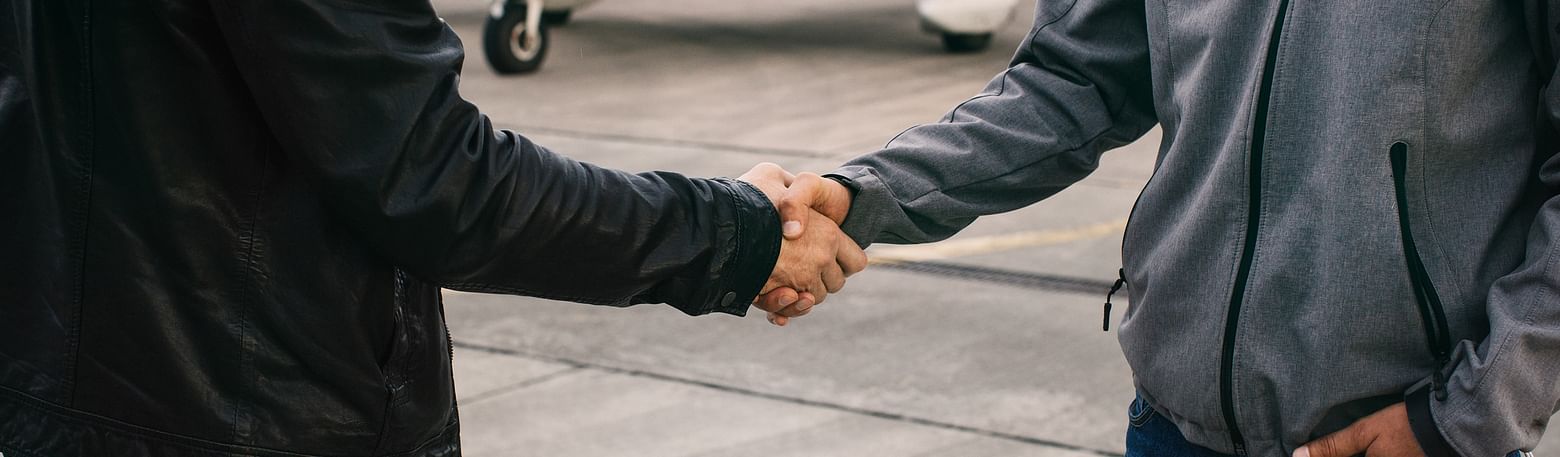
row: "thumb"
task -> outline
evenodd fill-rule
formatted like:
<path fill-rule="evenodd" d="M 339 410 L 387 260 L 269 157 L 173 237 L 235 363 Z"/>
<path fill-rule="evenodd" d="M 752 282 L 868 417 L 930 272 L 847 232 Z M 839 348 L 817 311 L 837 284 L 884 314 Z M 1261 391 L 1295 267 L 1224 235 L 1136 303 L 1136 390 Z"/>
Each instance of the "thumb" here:
<path fill-rule="evenodd" d="M 764 293 L 758 297 L 752 305 L 766 311 L 773 312 L 783 309 L 799 300 L 800 296 L 794 289 L 787 287 L 779 287 Z"/>
<path fill-rule="evenodd" d="M 1362 423 L 1358 422 L 1349 427 L 1311 442 L 1299 448 L 1293 453 L 1293 457 L 1349 457 L 1364 454 L 1371 443 L 1373 437 L 1368 434 Z"/>
<path fill-rule="evenodd" d="M 823 180 L 819 175 L 812 173 L 801 173 L 796 176 L 781 199 L 778 208 L 781 217 L 783 235 L 788 239 L 798 239 L 805 231 L 807 222 L 814 207 L 823 202 L 827 195 Z"/>

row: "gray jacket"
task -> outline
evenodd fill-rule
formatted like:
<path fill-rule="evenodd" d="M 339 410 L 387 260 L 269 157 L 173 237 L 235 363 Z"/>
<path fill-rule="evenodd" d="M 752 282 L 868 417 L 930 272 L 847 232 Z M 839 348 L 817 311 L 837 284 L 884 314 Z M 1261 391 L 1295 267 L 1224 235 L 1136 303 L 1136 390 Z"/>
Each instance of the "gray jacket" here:
<path fill-rule="evenodd" d="M 979 216 L 1012 210 L 1046 198 L 1090 174 L 1103 152 L 1134 140 L 1159 123 L 1165 132 L 1155 173 L 1141 194 L 1125 234 L 1122 260 L 1132 303 L 1120 328 L 1120 341 L 1142 397 L 1195 443 L 1225 453 L 1277 456 L 1406 397 L 1416 435 L 1428 452 L 1487 457 L 1535 447 L 1560 398 L 1560 166 L 1553 139 L 1560 99 L 1552 90 L 1557 5 L 1511 0 L 1365 1 L 1353 0 L 1041 0 L 1034 28 L 1007 70 L 938 123 L 913 127 L 880 151 L 853 160 L 835 172 L 858 192 L 845 229 L 861 243 L 923 243 L 949 237 Z"/>

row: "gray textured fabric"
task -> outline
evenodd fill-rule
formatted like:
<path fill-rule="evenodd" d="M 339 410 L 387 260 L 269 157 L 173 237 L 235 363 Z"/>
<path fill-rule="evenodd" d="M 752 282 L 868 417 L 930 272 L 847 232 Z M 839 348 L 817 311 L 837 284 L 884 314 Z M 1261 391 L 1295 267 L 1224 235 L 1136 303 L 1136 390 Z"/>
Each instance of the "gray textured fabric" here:
<path fill-rule="evenodd" d="M 1249 224 L 1259 224 L 1231 357 L 1233 410 L 1251 455 L 1277 456 L 1391 403 L 1438 368 L 1415 297 L 1401 229 L 1389 150 L 1400 141 L 1408 147 L 1403 187 L 1411 235 L 1431 283 L 1442 299 L 1455 348 L 1445 400 L 1431 400 L 1441 434 L 1464 456 L 1497 456 L 1536 446 L 1560 395 L 1560 198 L 1560 163 L 1549 140 L 1560 106 L 1547 87 L 1555 64 L 1547 45 L 1556 31 L 1544 4 L 1486 0 L 1398 1 L 1291 1 L 1273 63 L 1268 117 L 1259 120 L 1255 108 L 1280 1 L 1041 0 L 1035 26 L 1006 72 L 939 122 L 911 128 L 877 152 L 852 160 L 836 172 L 859 189 L 846 229 L 859 243 L 922 243 L 949 237 L 979 216 L 1016 209 L 1045 198 L 1090 174 L 1106 150 L 1133 141 L 1158 123 L 1165 132 L 1155 174 L 1141 194 L 1126 232 L 1122 258 L 1132 302 L 1119 329 L 1121 344 L 1143 397 L 1195 443 L 1227 454 L 1234 451 L 1221 406 L 1220 377 L 1225 327 Z M 1249 214 L 1252 137 L 1255 123 L 1265 122 L 1258 215 Z"/>

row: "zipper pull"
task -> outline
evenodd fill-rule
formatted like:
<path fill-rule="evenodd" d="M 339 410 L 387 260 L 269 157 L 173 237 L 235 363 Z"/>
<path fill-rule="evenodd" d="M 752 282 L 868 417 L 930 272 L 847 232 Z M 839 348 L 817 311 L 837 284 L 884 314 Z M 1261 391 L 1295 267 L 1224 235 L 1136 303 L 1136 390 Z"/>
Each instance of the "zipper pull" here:
<path fill-rule="evenodd" d="M 1124 268 L 1118 270 L 1118 277 L 1107 294 L 1103 309 L 1103 323 L 1102 327 L 1103 331 L 1108 332 L 1110 322 L 1112 305 L 1111 300 L 1113 295 L 1119 291 L 1127 282 L 1124 272 Z"/>

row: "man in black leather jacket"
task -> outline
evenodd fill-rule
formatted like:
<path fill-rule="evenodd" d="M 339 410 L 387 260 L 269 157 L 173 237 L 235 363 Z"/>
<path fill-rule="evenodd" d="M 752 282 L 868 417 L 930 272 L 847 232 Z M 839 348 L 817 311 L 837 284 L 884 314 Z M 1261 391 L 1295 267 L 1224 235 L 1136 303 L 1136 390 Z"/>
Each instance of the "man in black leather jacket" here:
<path fill-rule="evenodd" d="M 612 306 L 665 302 L 690 315 L 718 312 L 742 315 L 758 292 L 784 286 L 820 296 L 865 264 L 858 248 L 835 233 L 804 242 L 781 241 L 778 216 L 764 193 L 743 181 L 610 171 L 564 158 L 491 123 L 456 91 L 463 53 L 456 36 L 423 0 L 288 0 L 254 1 L 4 0 L 0 2 L 0 300 L 0 452 L 8 457 L 107 456 L 348 455 L 458 456 L 458 430 L 440 288 L 526 295 Z M 754 170 L 772 195 L 783 178 L 773 166 Z M 771 278 L 778 257 L 787 271 Z"/>

